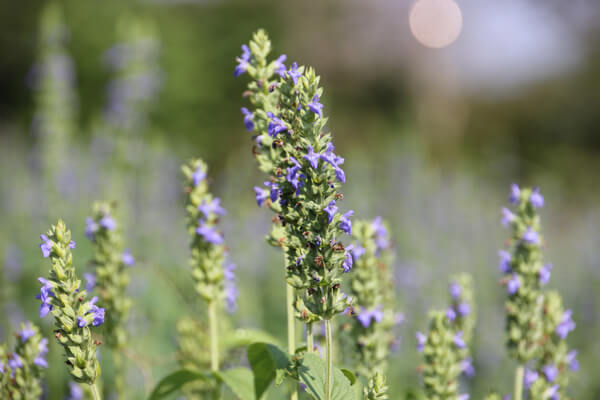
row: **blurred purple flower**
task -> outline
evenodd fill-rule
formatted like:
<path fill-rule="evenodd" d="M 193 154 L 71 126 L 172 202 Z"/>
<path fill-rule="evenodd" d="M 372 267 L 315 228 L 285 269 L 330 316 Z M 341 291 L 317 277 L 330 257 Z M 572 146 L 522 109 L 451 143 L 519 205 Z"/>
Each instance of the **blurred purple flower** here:
<path fill-rule="evenodd" d="M 49 257 L 51 252 L 54 245 L 53 241 L 52 241 L 45 235 L 44 234 L 40 235 L 40 237 L 43 242 L 44 243 L 40 244 L 40 248 L 42 252 L 43 257 L 45 258 Z"/>
<path fill-rule="evenodd" d="M 86 237 L 90 240 L 94 240 L 94 235 L 97 231 L 99 228 L 98 224 L 91 217 L 87 217 L 86 220 L 86 226 L 85 233 Z"/>
<path fill-rule="evenodd" d="M 283 132 L 288 130 L 288 129 L 284 122 L 273 114 L 272 112 L 267 112 L 267 116 L 271 119 L 268 124 L 268 133 L 271 137 L 275 137 L 278 133 Z"/>
<path fill-rule="evenodd" d="M 525 369 L 524 376 L 524 382 L 525 388 L 529 389 L 533 383 L 537 380 L 539 376 L 537 371 L 528 369 Z"/>
<path fill-rule="evenodd" d="M 320 157 L 319 153 L 315 153 L 313 147 L 310 145 L 308 145 L 308 152 L 304 157 L 304 159 L 308 160 L 313 169 L 319 168 L 318 167 L 318 162 Z"/>
<path fill-rule="evenodd" d="M 205 198 L 199 206 L 198 205 L 198 210 L 202 212 L 207 219 L 211 213 L 218 215 L 225 215 L 226 211 L 220 204 L 220 198 L 215 198 L 210 202 L 206 202 Z"/>
<path fill-rule="evenodd" d="M 204 240 L 209 243 L 219 245 L 223 243 L 223 237 L 217 231 L 215 227 L 207 225 L 201 220 L 200 226 L 196 228 L 196 233 L 204 237 Z"/>
<path fill-rule="evenodd" d="M 464 302 L 462 303 L 460 303 L 457 308 L 458 313 L 460 316 L 464 316 L 469 315 L 471 311 L 471 307 L 468 303 Z"/>
<path fill-rule="evenodd" d="M 354 248 L 355 247 L 351 244 L 346 247 L 345 252 L 345 258 L 342 264 L 342 268 L 343 268 L 345 273 L 349 273 L 353 266 L 353 257 L 352 252 Z"/>
<path fill-rule="evenodd" d="M 579 370 L 579 363 L 576 357 L 577 357 L 578 352 L 577 350 L 573 350 L 568 353 L 567 354 L 565 358 L 566 363 L 569 364 L 569 367 L 571 371 L 575 372 Z"/>
<path fill-rule="evenodd" d="M 539 272 L 539 276 L 540 282 L 542 285 L 546 285 L 549 281 L 551 276 L 551 270 L 553 266 L 551 262 L 542 266 Z"/>
<path fill-rule="evenodd" d="M 556 329 L 557 335 L 563 339 L 565 339 L 569 333 L 575 329 L 576 325 L 572 318 L 572 310 L 564 310 L 561 321 L 558 325 Z"/>
<path fill-rule="evenodd" d="M 550 382 L 554 382 L 558 376 L 558 369 L 556 366 L 552 365 L 547 365 L 542 368 L 542 369 L 547 381 Z"/>
<path fill-rule="evenodd" d="M 206 173 L 201 167 L 197 167 L 193 173 L 192 174 L 192 179 L 194 187 L 197 187 L 206 177 Z"/>
<path fill-rule="evenodd" d="M 31 327 L 31 326 L 30 322 L 27 322 L 24 327 L 23 330 L 18 333 L 22 343 L 24 343 L 35 334 L 35 332 Z"/>
<path fill-rule="evenodd" d="M 267 198 L 267 192 L 263 189 L 259 187 L 255 186 L 254 189 L 254 190 L 256 194 L 256 201 L 258 206 L 261 207 L 263 206 Z"/>
<path fill-rule="evenodd" d="M 502 221 L 502 225 L 506 227 L 512 222 L 515 220 L 515 216 L 510 210 L 505 207 L 503 207 L 502 210 L 502 216 L 503 214 Z"/>
<path fill-rule="evenodd" d="M 521 285 L 520 279 L 518 275 L 514 274 L 513 274 L 511 278 L 508 280 L 507 285 L 507 291 L 510 295 L 514 295 L 517 292 Z"/>
<path fill-rule="evenodd" d="M 285 77 L 286 69 L 286 65 L 285 67 L 284 61 L 286 61 L 287 57 L 284 53 L 281 56 L 277 58 L 274 62 L 274 72 L 278 74 L 281 77 Z"/>
<path fill-rule="evenodd" d="M 354 212 L 353 210 L 349 210 L 349 211 L 345 213 L 341 216 L 339 225 L 340 229 L 346 233 L 346 234 L 351 235 L 352 231 L 352 223 L 350 219 L 353 216 Z"/>
<path fill-rule="evenodd" d="M 245 73 L 249 64 L 248 63 L 250 60 L 251 54 L 250 50 L 248 46 L 244 44 L 244 45 L 241 46 L 242 52 L 241 56 L 237 58 L 238 64 L 235 68 L 234 71 L 234 77 L 238 77 L 244 73 Z"/>
<path fill-rule="evenodd" d="M 449 286 L 449 292 L 452 299 L 457 300 L 460 296 L 461 295 L 462 289 L 459 283 L 455 282 L 451 282 Z"/>
<path fill-rule="evenodd" d="M 368 328 L 372 322 L 378 323 L 382 321 L 384 315 L 382 309 L 382 305 L 378 305 L 377 307 L 371 310 L 363 309 L 358 313 L 356 317 L 359 322 L 364 328 Z"/>
<path fill-rule="evenodd" d="M 323 104 L 320 103 L 319 100 L 320 99 L 318 94 L 315 94 L 311 102 L 307 105 L 310 110 L 315 114 L 321 117 L 322 115 Z"/>
<path fill-rule="evenodd" d="M 530 196 L 530 201 L 534 208 L 540 208 L 544 206 L 544 198 L 539 191 L 539 187 L 535 187 L 537 188 L 534 188 Z"/>
<path fill-rule="evenodd" d="M 499 266 L 498 267 L 500 271 L 504 274 L 510 273 L 511 271 L 510 265 L 511 257 L 510 253 L 504 250 L 499 250 L 498 255 L 500 258 Z"/>
<path fill-rule="evenodd" d="M 228 312 L 231 314 L 236 311 L 237 305 L 238 290 L 235 282 L 235 263 L 230 262 L 225 265 L 224 269 L 224 273 L 225 283 L 224 281 L 226 308 Z"/>
<path fill-rule="evenodd" d="M 324 208 L 324 211 L 328 214 L 328 218 L 330 224 L 331 223 L 333 219 L 335 214 L 338 210 L 335 200 L 331 200 L 331 201 L 328 206 Z"/>
<path fill-rule="evenodd" d="M 526 243 L 531 244 L 539 244 L 539 241 L 540 242 L 538 233 L 535 231 L 530 227 L 528 227 L 526 231 L 523 233 L 522 238 Z"/>
<path fill-rule="evenodd" d="M 451 307 L 449 307 L 446 311 L 445 316 L 452 322 L 454 321 L 456 317 L 456 313 L 454 309 Z"/>
<path fill-rule="evenodd" d="M 69 389 L 70 391 L 68 400 L 83 400 L 84 398 L 84 394 L 83 390 L 79 384 L 75 382 L 70 382 L 69 385 Z"/>
<path fill-rule="evenodd" d="M 458 331 L 453 338 L 453 342 L 457 347 L 461 349 L 466 347 L 466 344 L 463 338 L 463 333 L 462 331 Z"/>
<path fill-rule="evenodd" d="M 294 85 L 297 85 L 298 80 L 302 75 L 303 74 L 298 71 L 298 66 L 296 62 L 293 62 L 290 69 L 287 73 L 294 83 Z"/>
<path fill-rule="evenodd" d="M 125 266 L 134 266 L 136 261 L 133 255 L 131 254 L 131 250 L 127 247 L 123 252 L 121 256 L 121 260 Z"/>
<path fill-rule="evenodd" d="M 517 204 L 519 203 L 520 198 L 520 194 L 521 194 L 519 186 L 516 184 L 512 184 L 511 187 L 511 193 L 509 197 L 509 202 L 516 205 Z"/>
<path fill-rule="evenodd" d="M 276 201 L 279 195 L 279 189 L 277 183 L 266 181 L 268 182 L 264 182 L 264 185 L 270 188 L 270 190 L 269 192 L 271 201 L 274 202 Z"/>
<path fill-rule="evenodd" d="M 52 289 L 53 287 L 51 282 L 39 276 L 38 281 L 43 284 L 40 290 L 40 294 L 36 295 L 36 298 L 41 300 L 40 313 L 40 317 L 43 318 L 52 310 L 52 306 L 50 303 L 50 297 L 54 296 Z"/>
<path fill-rule="evenodd" d="M 468 357 L 461 361 L 461 368 L 462 372 L 468 377 L 471 378 L 475 375 L 475 370 L 472 361 L 473 361 L 471 357 Z"/>
<path fill-rule="evenodd" d="M 253 120 L 253 113 L 249 111 L 246 107 L 241 107 L 241 111 L 244 116 L 244 117 L 243 121 L 246 128 L 249 132 L 253 131 L 255 126 Z"/>
<path fill-rule="evenodd" d="M 359 259 L 361 256 L 365 254 L 366 250 L 364 247 L 360 246 L 361 245 L 357 243 L 354 247 L 352 251 L 352 254 L 355 261 Z"/>
<path fill-rule="evenodd" d="M 116 227 L 116 223 L 114 219 L 109 215 L 106 215 L 100 219 L 99 224 L 102 227 L 110 231 L 115 229 Z"/>
<path fill-rule="evenodd" d="M 83 275 L 86 282 L 85 286 L 85 290 L 88 292 L 92 291 L 96 284 L 96 278 L 95 274 L 91 273 L 84 273 Z"/>
<path fill-rule="evenodd" d="M 417 346 L 417 348 L 418 352 L 422 352 L 424 348 L 427 341 L 427 337 L 422 333 L 420 332 L 416 332 Z"/>

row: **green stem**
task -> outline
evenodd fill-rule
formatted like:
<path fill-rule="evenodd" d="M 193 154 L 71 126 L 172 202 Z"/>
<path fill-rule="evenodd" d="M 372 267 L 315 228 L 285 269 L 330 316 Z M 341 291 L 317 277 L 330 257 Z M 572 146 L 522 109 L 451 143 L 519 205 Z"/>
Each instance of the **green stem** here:
<path fill-rule="evenodd" d="M 114 349 L 113 353 L 113 357 L 115 368 L 115 383 L 117 394 L 119 400 L 126 400 L 125 393 L 124 376 L 125 374 L 123 360 L 121 353 L 122 350 L 118 349 Z"/>
<path fill-rule="evenodd" d="M 313 352 L 314 350 L 314 344 L 313 327 L 313 323 L 308 323 L 306 324 L 307 330 L 307 352 Z"/>
<path fill-rule="evenodd" d="M 211 366 L 211 370 L 217 372 L 219 369 L 218 338 L 217 314 L 216 305 L 217 305 L 215 300 L 209 302 L 208 306 L 210 335 L 210 344 Z"/>
<path fill-rule="evenodd" d="M 524 367 L 521 365 L 519 365 L 516 370 L 515 376 L 514 389 L 514 400 L 522 400 L 523 383 L 524 375 Z"/>
<path fill-rule="evenodd" d="M 97 387 L 95 383 L 95 382 L 90 385 L 91 386 L 91 390 L 94 400 L 101 400 L 101 396 L 100 395 Z"/>
<path fill-rule="evenodd" d="M 325 390 L 326 400 L 331 400 L 331 387 L 333 364 L 333 344 L 332 327 L 332 323 L 330 319 L 325 320 L 326 332 L 326 359 L 327 363 L 326 380 L 326 385 Z"/>
<path fill-rule="evenodd" d="M 290 284 L 286 283 L 286 293 L 287 315 L 287 323 L 288 345 L 288 351 L 291 355 L 295 355 L 295 327 L 294 304 L 294 288 Z M 290 400 L 298 400 L 298 395 L 296 386 L 294 384 L 294 388 L 291 394 Z"/>

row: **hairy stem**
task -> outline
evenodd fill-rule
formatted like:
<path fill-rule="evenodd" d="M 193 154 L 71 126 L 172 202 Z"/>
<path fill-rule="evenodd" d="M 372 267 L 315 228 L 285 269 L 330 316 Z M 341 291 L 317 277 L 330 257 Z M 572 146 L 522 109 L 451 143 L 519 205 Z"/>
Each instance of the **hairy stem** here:
<path fill-rule="evenodd" d="M 96 383 L 92 383 L 90 386 L 93 397 L 94 400 L 101 400 L 101 398 L 100 394 L 96 385 Z"/>
<path fill-rule="evenodd" d="M 516 370 L 515 374 L 514 391 L 514 400 L 522 400 L 523 383 L 524 375 L 524 367 L 521 365 L 519 365 Z"/>
<path fill-rule="evenodd" d="M 313 327 L 313 323 L 308 323 L 307 325 L 306 323 L 307 333 L 307 352 L 313 352 L 314 350 L 314 344 Z"/>
<path fill-rule="evenodd" d="M 218 340 L 217 312 L 216 307 L 217 305 L 215 300 L 209 302 L 208 307 L 208 311 L 210 334 L 210 345 L 211 367 L 211 371 L 218 371 L 219 367 Z"/>
<path fill-rule="evenodd" d="M 326 385 L 325 390 L 326 400 L 331 400 L 331 384 L 332 380 L 333 360 L 333 346 L 332 325 L 332 321 L 329 319 L 325 320 L 326 332 L 326 359 L 327 363 L 326 378 Z"/>
<path fill-rule="evenodd" d="M 294 304 L 294 288 L 290 285 L 286 283 L 286 292 L 287 314 L 287 323 L 288 345 L 288 351 L 291 355 L 295 355 L 295 327 Z M 291 400 L 298 400 L 298 394 L 295 384 L 291 394 Z"/>

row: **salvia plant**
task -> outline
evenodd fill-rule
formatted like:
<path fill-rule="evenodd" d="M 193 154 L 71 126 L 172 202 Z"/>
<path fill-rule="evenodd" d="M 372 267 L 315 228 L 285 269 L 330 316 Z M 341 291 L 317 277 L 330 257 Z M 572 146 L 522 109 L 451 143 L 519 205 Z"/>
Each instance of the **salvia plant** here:
<path fill-rule="evenodd" d="M 568 370 L 578 370 L 576 351 L 569 351 L 565 340 L 569 332 L 576 327 L 571 317 L 571 311 L 563 309 L 561 296 L 557 293 L 544 291 L 544 287 L 550 280 L 552 264 L 543 262 L 542 248 L 544 244 L 538 210 L 544 206 L 545 200 L 538 188 L 520 188 L 517 184 L 512 184 L 509 200 L 514 209 L 502 208 L 502 224 L 511 230 L 511 237 L 508 242 L 508 250 L 500 250 L 499 255 L 500 259 L 499 268 L 504 277 L 502 281 L 507 293 L 506 310 L 507 347 L 510 355 L 519 364 L 516 370 L 514 394 L 515 400 L 521 400 L 523 396 L 523 385 L 529 393 L 531 399 L 565 399 L 568 380 Z"/>
<path fill-rule="evenodd" d="M 469 394 L 459 394 L 459 377 L 463 373 L 467 376 L 473 376 L 474 370 L 469 352 L 469 348 L 475 324 L 475 319 L 473 309 L 473 297 L 471 279 L 470 275 L 462 274 L 452 278 L 449 287 L 451 305 L 444 311 L 431 311 L 430 316 L 430 323 L 427 335 L 417 331 L 417 350 L 423 354 L 424 363 L 420 368 L 423 373 L 423 382 L 428 399 L 435 400 L 465 400 L 469 398 Z"/>
<path fill-rule="evenodd" d="M 105 310 L 97 305 L 98 297 L 86 301 L 87 293 L 77 276 L 73 261 L 72 250 L 76 245 L 62 220 L 59 220 L 56 225 L 52 225 L 46 234 L 41 235 L 42 242 L 40 246 L 43 257 L 50 259 L 51 267 L 48 279 L 41 277 L 37 280 L 42 284 L 40 294 L 36 297 L 41 300 L 40 314 L 42 318 L 50 314 L 54 317 L 56 329 L 55 336 L 58 343 L 63 346 L 65 353 L 65 361 L 68 371 L 76 382 L 89 384 L 95 399 L 101 399 L 95 384 L 100 374 L 100 367 L 97 357 L 97 347 L 99 343 L 92 337 L 91 328 L 104 324 Z"/>
<path fill-rule="evenodd" d="M 350 323 L 343 324 L 341 328 L 351 336 L 350 342 L 352 347 L 348 353 L 353 354 L 355 358 L 353 362 L 357 374 L 365 377 L 369 380 L 377 375 L 385 374 L 387 359 L 393 346 L 398 342 L 394 330 L 395 326 L 402 321 L 403 316 L 396 311 L 393 278 L 393 271 L 391 267 L 392 259 L 388 229 L 380 216 L 372 221 L 354 221 L 352 235 L 355 240 L 352 244 L 353 272 L 350 276 L 350 293 L 353 299 L 353 318 Z"/>
<path fill-rule="evenodd" d="M 16 333 L 16 343 L 13 352 L 8 353 L 5 346 L 0 346 L 0 398 L 5 399 L 28 400 L 36 400 L 40 398 L 42 394 L 42 381 L 45 371 L 48 366 L 46 359 L 46 355 L 48 351 L 48 339 L 41 336 L 39 328 L 30 322 L 26 322 L 21 324 L 20 330 Z"/>
<path fill-rule="evenodd" d="M 73 62 L 67 50 L 66 45 L 69 39 L 69 32 L 63 21 L 61 9 L 56 3 L 51 2 L 42 11 L 38 47 L 38 59 L 32 70 L 30 81 L 35 93 L 35 99 L 36 109 L 32 125 L 33 131 L 39 142 L 39 152 L 41 160 L 41 167 L 47 186 L 46 191 L 51 196 L 58 196 L 56 189 L 65 188 L 61 183 L 65 179 L 68 144 L 75 129 L 75 113 L 77 100 L 74 88 L 75 74 Z M 50 199 L 49 204 L 61 204 Z"/>
<path fill-rule="evenodd" d="M 346 179 L 342 168 L 343 158 L 335 154 L 331 134 L 324 130 L 327 119 L 321 102 L 322 90 L 319 86 L 319 79 L 313 68 L 301 66 L 294 62 L 288 70 L 284 64 L 285 54 L 270 62 L 267 57 L 271 51 L 271 43 L 264 31 L 258 30 L 248 45 L 244 45 L 234 72 L 235 77 L 247 73 L 250 78 L 246 94 L 253 109 L 242 108 L 246 129 L 254 134 L 254 153 L 260 169 L 269 176 L 263 187 L 254 187 L 258 206 L 266 204 L 277 216 L 273 219 L 282 229 L 276 228 L 271 238 L 272 243 L 282 247 L 285 254 L 287 283 L 297 291 L 300 301 L 295 304 L 302 321 L 310 324 L 316 320 L 325 320 L 327 350 L 326 348 L 327 367 L 325 395 L 328 400 L 331 395 L 331 380 L 333 357 L 333 337 L 331 320 L 351 304 L 341 289 L 343 278 L 352 268 L 352 257 L 341 241 L 342 235 L 352 233 L 351 211 L 341 214 L 337 205 L 343 196 L 339 189 Z M 293 322 L 288 329 L 293 332 Z M 293 352 L 292 339 L 289 350 Z"/>
<path fill-rule="evenodd" d="M 219 371 L 218 316 L 223 305 L 229 311 L 234 312 L 237 294 L 235 283 L 234 265 L 226 260 L 227 253 L 222 232 L 218 228 L 219 217 L 226 213 L 225 209 L 221 206 L 219 198 L 212 196 L 208 189 L 207 168 L 206 164 L 197 158 L 182 166 L 184 177 L 184 188 L 186 195 L 186 208 L 188 232 L 191 238 L 190 244 L 191 254 L 190 262 L 197 292 L 207 305 L 210 336 L 210 366 L 212 371 Z"/>
<path fill-rule="evenodd" d="M 135 259 L 129 250 L 124 246 L 119 225 L 115 217 L 115 205 L 108 203 L 101 202 L 93 204 L 92 216 L 87 217 L 85 233 L 87 238 L 93 243 L 93 257 L 90 263 L 94 270 L 94 274 L 85 274 L 86 284 L 86 289 L 97 293 L 103 305 L 110 311 L 106 317 L 104 328 L 104 340 L 113 351 L 113 358 L 116 369 L 115 385 L 120 398 L 125 398 L 125 385 L 123 379 L 126 370 L 122 354 L 127 345 L 128 339 L 126 324 L 132 303 L 127 294 L 127 289 L 129 282 L 129 268 L 135 264 Z"/>

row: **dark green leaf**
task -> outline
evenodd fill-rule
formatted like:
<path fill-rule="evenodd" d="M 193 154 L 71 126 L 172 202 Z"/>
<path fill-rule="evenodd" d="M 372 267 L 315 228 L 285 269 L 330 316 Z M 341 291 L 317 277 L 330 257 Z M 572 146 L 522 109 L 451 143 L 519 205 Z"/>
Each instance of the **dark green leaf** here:
<path fill-rule="evenodd" d="M 156 400 L 161 399 L 169 395 L 182 388 L 184 384 L 199 380 L 207 380 L 208 378 L 206 374 L 199 372 L 185 369 L 181 369 L 172 373 L 164 378 L 156 385 L 149 398 L 149 400 Z"/>
<path fill-rule="evenodd" d="M 350 382 L 351 385 L 354 385 L 357 381 L 357 379 L 354 373 L 351 371 L 347 369 L 343 368 L 340 368 L 341 372 L 347 377 Z"/>
<path fill-rule="evenodd" d="M 232 392 L 241 400 L 255 400 L 254 391 L 253 374 L 248 368 L 238 367 L 221 372 L 216 372 L 215 375 L 231 389 Z"/>
<path fill-rule="evenodd" d="M 254 375 L 254 386 L 256 399 L 260 399 L 266 391 L 274 379 L 277 377 L 279 383 L 283 378 L 285 372 L 291 364 L 291 358 L 288 353 L 271 344 L 265 343 L 254 343 L 248 347 L 248 359 Z"/>

